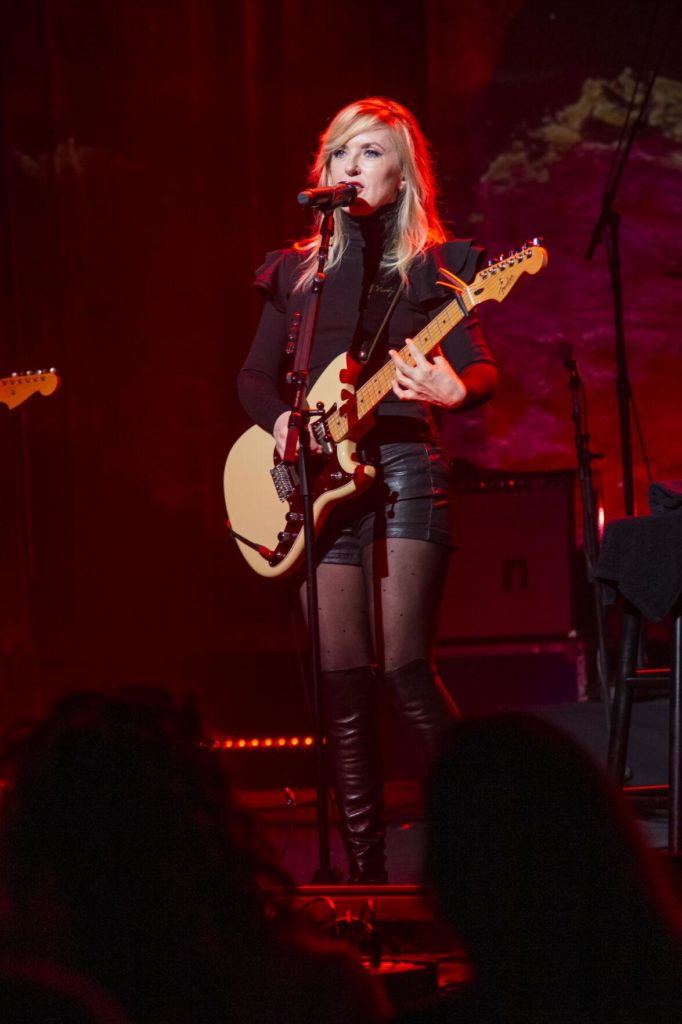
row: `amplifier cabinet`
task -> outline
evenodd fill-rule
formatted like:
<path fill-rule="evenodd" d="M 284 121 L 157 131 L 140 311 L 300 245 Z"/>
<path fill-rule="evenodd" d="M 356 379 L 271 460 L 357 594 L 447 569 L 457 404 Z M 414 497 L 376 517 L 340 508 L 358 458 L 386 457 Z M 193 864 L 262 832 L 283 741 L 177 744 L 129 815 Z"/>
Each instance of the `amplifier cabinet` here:
<path fill-rule="evenodd" d="M 492 640 L 570 635 L 574 629 L 574 566 L 575 562 L 574 501 L 575 472 L 563 470 L 543 473 L 493 474 L 457 484 L 455 488 L 455 517 L 458 547 L 452 556 L 439 619 L 438 636 L 441 641 Z"/>

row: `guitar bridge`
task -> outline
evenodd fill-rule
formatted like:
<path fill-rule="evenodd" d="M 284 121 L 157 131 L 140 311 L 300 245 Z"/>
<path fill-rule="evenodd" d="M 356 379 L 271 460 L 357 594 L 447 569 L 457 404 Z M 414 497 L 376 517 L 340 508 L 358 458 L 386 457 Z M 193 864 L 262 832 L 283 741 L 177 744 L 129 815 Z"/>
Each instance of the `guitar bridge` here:
<path fill-rule="evenodd" d="M 286 502 L 297 487 L 298 487 L 299 479 L 295 466 L 280 462 L 271 469 L 270 471 L 280 502 Z"/>

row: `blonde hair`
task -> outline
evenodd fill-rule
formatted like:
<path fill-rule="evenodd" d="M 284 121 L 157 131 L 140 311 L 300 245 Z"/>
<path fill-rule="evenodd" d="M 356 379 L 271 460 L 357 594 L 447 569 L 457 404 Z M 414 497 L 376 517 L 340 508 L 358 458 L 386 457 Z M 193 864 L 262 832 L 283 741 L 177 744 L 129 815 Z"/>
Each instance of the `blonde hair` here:
<path fill-rule="evenodd" d="M 389 129 L 396 147 L 404 182 L 398 194 L 395 219 L 382 264 L 385 269 L 397 271 L 403 280 L 407 280 L 407 269 L 414 259 L 430 247 L 446 239 L 446 232 L 436 210 L 436 186 L 429 146 L 413 114 L 402 105 L 383 97 L 371 97 L 350 104 L 338 112 L 320 136 L 319 145 L 309 176 L 313 188 L 331 184 L 330 162 L 333 154 L 357 134 L 381 127 Z M 294 244 L 295 251 L 306 254 L 295 289 L 302 290 L 309 285 L 316 272 L 322 215 L 318 210 L 314 233 Z M 340 208 L 334 211 L 334 232 L 327 269 L 333 268 L 341 259 L 349 242 Z"/>

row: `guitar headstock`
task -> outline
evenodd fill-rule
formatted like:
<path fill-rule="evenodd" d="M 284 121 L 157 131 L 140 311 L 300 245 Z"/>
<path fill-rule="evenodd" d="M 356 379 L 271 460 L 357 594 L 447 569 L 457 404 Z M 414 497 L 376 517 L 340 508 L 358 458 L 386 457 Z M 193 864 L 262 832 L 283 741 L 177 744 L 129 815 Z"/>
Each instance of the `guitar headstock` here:
<path fill-rule="evenodd" d="M 15 373 L 6 378 L 0 378 L 0 403 L 7 405 L 10 409 L 17 406 L 37 392 L 45 396 L 51 394 L 56 391 L 60 383 L 60 379 L 55 369 L 51 368 L 47 370 L 29 371 L 23 374 Z"/>
<path fill-rule="evenodd" d="M 527 273 L 536 274 L 548 264 L 548 251 L 540 244 L 541 239 L 536 238 L 510 253 L 507 257 L 501 256 L 495 261 L 489 261 L 488 265 L 478 273 L 469 287 L 469 292 L 475 304 L 487 300 L 502 301 L 511 290 L 521 276 Z"/>

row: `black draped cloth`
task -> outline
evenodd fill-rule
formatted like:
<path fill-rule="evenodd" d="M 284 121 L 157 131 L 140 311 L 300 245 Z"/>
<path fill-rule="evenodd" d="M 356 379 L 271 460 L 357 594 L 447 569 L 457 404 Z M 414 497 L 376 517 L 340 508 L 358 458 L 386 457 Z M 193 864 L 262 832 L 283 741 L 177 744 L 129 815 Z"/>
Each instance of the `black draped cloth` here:
<path fill-rule="evenodd" d="M 605 599 L 613 602 L 619 592 L 650 620 L 656 622 L 666 617 L 672 610 L 682 593 L 682 515 L 653 515 L 614 520 L 606 525 L 595 575 L 602 582 Z"/>

